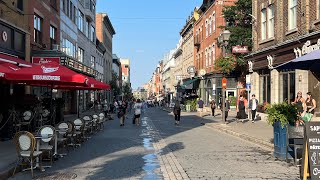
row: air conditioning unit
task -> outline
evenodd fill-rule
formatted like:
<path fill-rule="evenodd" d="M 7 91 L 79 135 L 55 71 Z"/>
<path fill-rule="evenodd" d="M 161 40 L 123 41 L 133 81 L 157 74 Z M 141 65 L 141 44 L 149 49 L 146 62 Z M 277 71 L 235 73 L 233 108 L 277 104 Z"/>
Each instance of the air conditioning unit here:
<path fill-rule="evenodd" d="M 57 44 L 53 44 L 52 46 L 52 50 L 54 50 L 59 51 L 60 49 L 59 45 Z"/>

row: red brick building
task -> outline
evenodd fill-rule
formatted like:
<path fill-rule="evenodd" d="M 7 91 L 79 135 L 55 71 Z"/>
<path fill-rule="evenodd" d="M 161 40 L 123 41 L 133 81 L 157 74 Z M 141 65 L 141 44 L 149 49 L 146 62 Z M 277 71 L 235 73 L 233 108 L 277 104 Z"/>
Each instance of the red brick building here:
<path fill-rule="evenodd" d="M 31 37 L 30 42 L 31 46 L 31 50 L 49 50 L 53 49 L 53 44 L 60 44 L 60 0 L 50 0 L 45 1 L 39 0 L 28 0 L 29 6 L 27 13 L 29 17 L 30 31 Z"/>
<path fill-rule="evenodd" d="M 217 103 L 219 99 L 219 94 L 221 94 L 221 74 L 214 68 L 215 60 L 219 58 L 222 54 L 222 50 L 218 47 L 217 40 L 223 30 L 219 26 L 225 26 L 225 21 L 223 17 L 222 13 L 224 6 L 232 6 L 237 0 L 227 0 L 223 1 L 219 0 L 203 0 L 202 6 L 198 9 L 198 13 L 199 17 L 195 17 L 196 21 L 194 24 L 193 32 L 194 38 L 194 63 L 197 72 L 197 76 L 200 76 L 202 70 L 202 78 L 197 94 L 207 103 L 212 99 L 216 99 Z M 227 95 L 236 96 L 236 91 L 237 83 L 234 78 L 230 78 L 228 83 L 228 87 L 230 87 L 227 92 Z M 216 91 L 212 89 L 215 87 Z"/>

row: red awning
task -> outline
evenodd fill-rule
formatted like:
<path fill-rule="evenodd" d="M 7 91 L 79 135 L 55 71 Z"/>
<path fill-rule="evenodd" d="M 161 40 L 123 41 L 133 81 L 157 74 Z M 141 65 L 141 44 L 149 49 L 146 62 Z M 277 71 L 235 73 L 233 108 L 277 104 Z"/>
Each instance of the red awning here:
<path fill-rule="evenodd" d="M 11 56 L 6 54 L 1 54 L 0 52 L 0 62 L 5 62 L 14 64 L 20 66 L 27 67 L 31 67 L 32 65 L 31 63 L 27 62 L 26 61 L 19 58 L 15 56 Z"/>
<path fill-rule="evenodd" d="M 6 76 L 6 74 L 11 73 L 20 69 L 18 66 L 8 63 L 0 63 L 0 78 L 5 78 Z"/>
<path fill-rule="evenodd" d="M 88 80 L 86 76 L 82 75 L 71 70 L 63 66 L 53 62 L 49 63 L 43 64 L 33 64 L 32 67 L 21 68 L 21 69 L 14 72 L 15 73 L 10 73 L 6 74 L 6 79 L 14 82 L 25 83 L 29 85 L 66 85 L 71 86 L 75 85 L 84 86 L 88 83 Z"/>
<path fill-rule="evenodd" d="M 111 88 L 111 86 L 102 82 L 99 81 L 91 77 L 88 77 L 89 81 L 88 82 L 89 86 L 95 89 L 106 90 L 110 90 Z"/>

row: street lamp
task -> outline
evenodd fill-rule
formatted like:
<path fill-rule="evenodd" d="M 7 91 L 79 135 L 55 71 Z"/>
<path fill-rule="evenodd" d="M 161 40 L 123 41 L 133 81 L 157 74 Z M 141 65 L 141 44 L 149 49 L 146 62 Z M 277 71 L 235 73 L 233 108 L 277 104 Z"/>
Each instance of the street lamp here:
<path fill-rule="evenodd" d="M 218 38 L 218 43 L 219 41 L 220 46 L 222 46 L 222 56 L 225 57 L 226 57 L 226 48 L 228 44 L 228 42 L 230 38 L 231 32 L 228 30 L 224 30 L 220 35 Z M 226 123 L 225 112 L 226 114 L 225 109 L 226 108 L 225 105 L 226 105 L 225 100 L 225 87 L 222 87 L 222 103 L 221 101 L 222 109 L 222 122 Z M 224 78 L 224 73 L 223 75 L 223 80 Z M 225 82 L 224 82 L 222 83 L 227 83 Z"/>

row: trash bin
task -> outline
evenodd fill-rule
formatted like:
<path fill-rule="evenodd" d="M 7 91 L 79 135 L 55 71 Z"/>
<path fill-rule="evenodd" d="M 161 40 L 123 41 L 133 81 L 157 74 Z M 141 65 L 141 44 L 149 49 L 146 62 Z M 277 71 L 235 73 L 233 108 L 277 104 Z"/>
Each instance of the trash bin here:
<path fill-rule="evenodd" d="M 189 112 L 191 111 L 191 105 L 186 105 L 186 111 Z"/>

